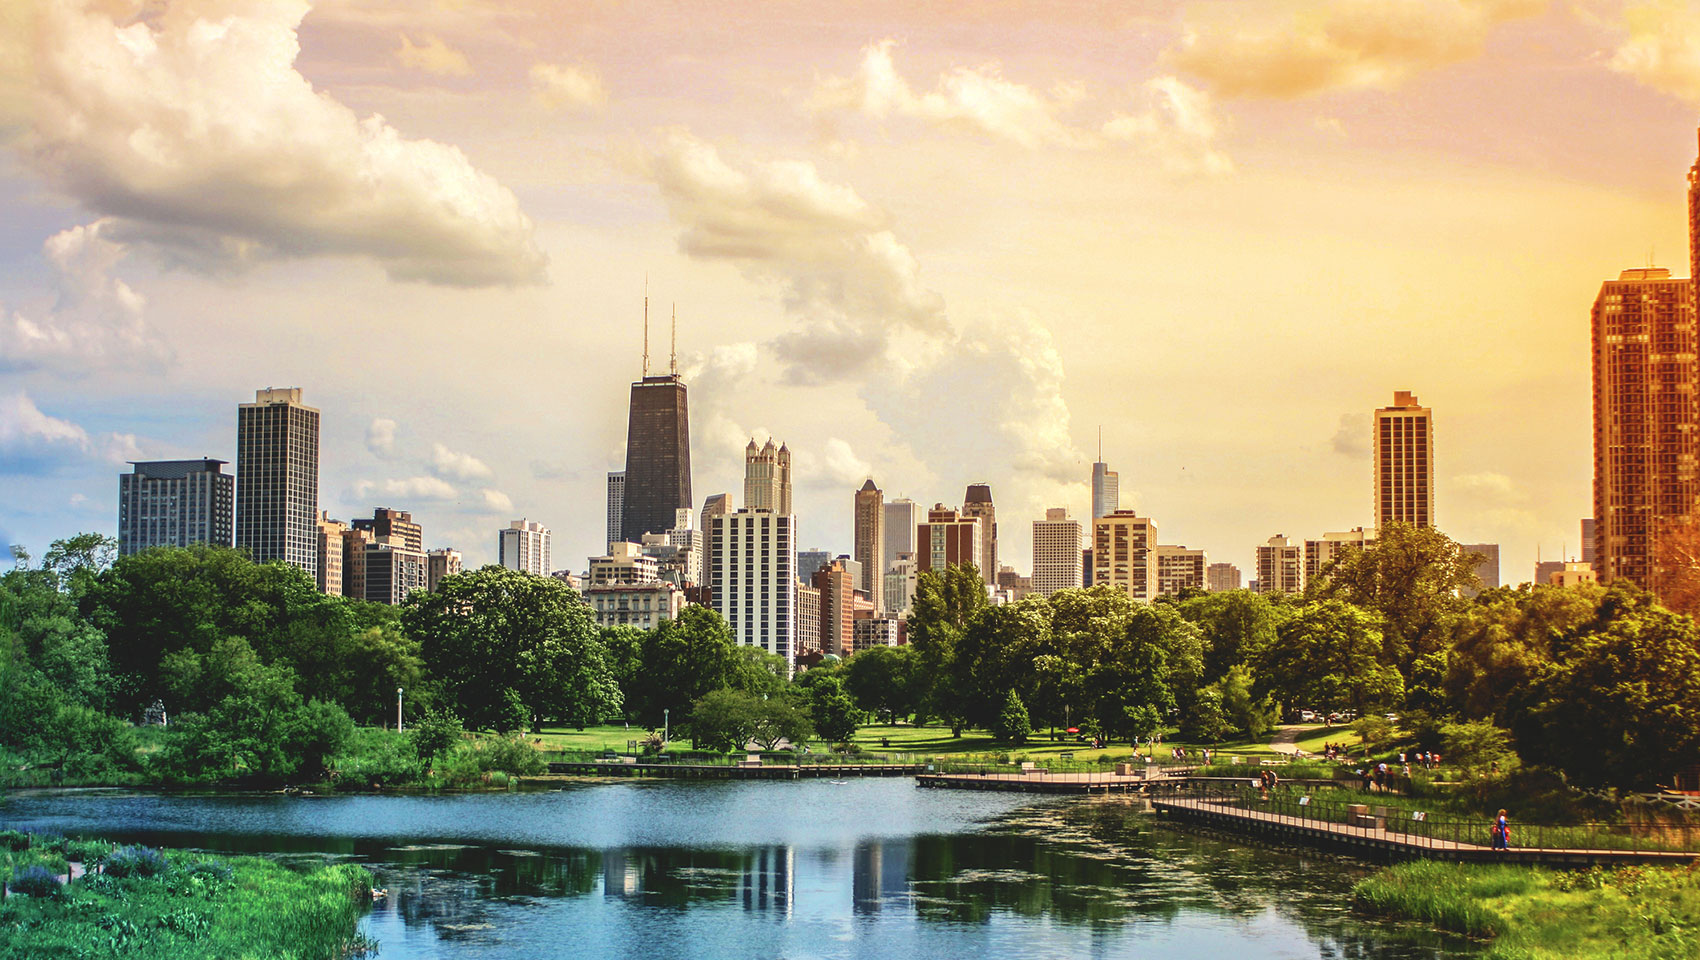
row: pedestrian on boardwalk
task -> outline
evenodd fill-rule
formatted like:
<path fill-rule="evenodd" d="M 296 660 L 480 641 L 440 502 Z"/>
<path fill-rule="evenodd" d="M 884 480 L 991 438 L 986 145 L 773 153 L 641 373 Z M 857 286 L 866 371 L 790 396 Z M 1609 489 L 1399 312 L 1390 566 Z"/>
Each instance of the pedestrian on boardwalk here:
<path fill-rule="evenodd" d="M 1510 833 L 1506 809 L 1500 809 L 1491 831 L 1492 841 L 1492 849 L 1496 851 L 1508 851 Z"/>

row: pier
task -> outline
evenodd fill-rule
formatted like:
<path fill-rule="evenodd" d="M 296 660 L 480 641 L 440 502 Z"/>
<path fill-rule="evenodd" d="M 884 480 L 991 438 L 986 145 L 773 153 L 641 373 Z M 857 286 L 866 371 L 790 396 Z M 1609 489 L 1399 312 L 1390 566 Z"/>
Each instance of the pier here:
<path fill-rule="evenodd" d="M 547 764 L 550 774 L 613 777 L 645 777 L 679 779 L 760 780 L 837 779 L 851 777 L 908 777 L 922 773 L 926 768 L 919 764 L 723 764 L 645 763 L 614 761 L 586 761 L 568 762 L 552 761 Z"/>

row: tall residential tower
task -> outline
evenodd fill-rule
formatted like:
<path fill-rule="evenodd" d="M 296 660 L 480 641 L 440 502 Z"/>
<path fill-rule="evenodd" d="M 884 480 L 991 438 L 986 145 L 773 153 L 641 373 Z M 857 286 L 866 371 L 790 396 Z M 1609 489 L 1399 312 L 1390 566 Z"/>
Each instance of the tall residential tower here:
<path fill-rule="evenodd" d="M 256 563 L 280 560 L 295 566 L 317 580 L 319 539 L 318 512 L 320 410 L 303 405 L 301 388 L 256 390 L 256 402 L 238 405 L 234 546 L 246 550 Z"/>
<path fill-rule="evenodd" d="M 1399 522 L 1418 527 L 1434 527 L 1432 412 L 1421 405 L 1411 391 L 1396 391 L 1392 405 L 1375 411 L 1372 453 L 1374 460 L 1374 494 L 1376 525 L 1378 531 L 1390 523 Z"/>
<path fill-rule="evenodd" d="M 862 582 L 856 585 L 875 603 L 876 608 L 883 608 L 885 560 L 885 506 L 882 492 L 869 477 L 855 495 L 854 506 L 854 557 L 861 565 Z"/>

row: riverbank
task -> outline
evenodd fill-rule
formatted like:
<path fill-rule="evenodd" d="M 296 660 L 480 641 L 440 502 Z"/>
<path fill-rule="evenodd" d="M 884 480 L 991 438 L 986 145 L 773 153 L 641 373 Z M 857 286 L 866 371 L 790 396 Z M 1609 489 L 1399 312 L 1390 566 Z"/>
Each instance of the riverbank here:
<path fill-rule="evenodd" d="M 234 957 L 347 958 L 366 956 L 375 946 L 356 934 L 356 923 L 371 899 L 371 875 L 362 867 L 346 864 L 295 869 L 258 857 L 212 857 L 187 851 L 115 846 L 107 843 L 9 832 L 0 835 L 0 876 L 7 878 L 7 896 L 0 903 L 0 960 L 61 956 L 123 956 L 130 960 L 209 960 Z"/>
<path fill-rule="evenodd" d="M 1442 930 L 1491 940 L 1483 960 L 1676 960 L 1700 957 L 1700 866 L 1670 868 L 1641 866 L 1566 872 L 1506 865 L 1488 866 L 1421 861 L 1392 866 L 1360 882 L 1354 889 L 1355 902 L 1366 913 L 1422 922 Z"/>

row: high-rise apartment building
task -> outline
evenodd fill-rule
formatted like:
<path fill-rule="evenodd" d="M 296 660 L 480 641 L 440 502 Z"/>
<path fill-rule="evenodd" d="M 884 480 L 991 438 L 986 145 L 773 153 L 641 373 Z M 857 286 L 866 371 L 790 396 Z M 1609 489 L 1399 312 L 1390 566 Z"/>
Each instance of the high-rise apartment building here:
<path fill-rule="evenodd" d="M 316 578 L 318 571 L 318 503 L 320 410 L 303 405 L 301 388 L 256 390 L 256 402 L 238 405 L 234 547 L 245 550 L 257 564 L 280 559 Z"/>
<path fill-rule="evenodd" d="M 1137 601 L 1150 602 L 1158 597 L 1157 525 L 1153 519 L 1137 516 L 1133 510 L 1117 510 L 1093 520 L 1093 586 L 1108 586 L 1124 592 Z"/>
<path fill-rule="evenodd" d="M 658 578 L 658 559 L 644 554 L 639 545 L 625 542 L 609 543 L 608 554 L 589 558 L 585 586 L 602 586 L 612 584 L 629 584 L 655 582 Z"/>
<path fill-rule="evenodd" d="M 998 570 L 997 529 L 995 509 L 989 484 L 970 484 L 967 488 L 962 512 L 963 516 L 977 518 L 982 524 L 980 556 L 977 563 L 986 582 L 993 585 Z"/>
<path fill-rule="evenodd" d="M 714 608 L 726 620 L 735 640 L 743 645 L 758 646 L 792 664 L 796 656 L 796 566 L 795 517 L 746 509 L 707 518 L 708 568 L 705 575 Z"/>
<path fill-rule="evenodd" d="M 1022 575 L 1012 567 L 1007 565 L 1001 565 L 996 577 L 995 589 L 1000 602 L 1016 602 L 1034 593 L 1033 579 L 1029 576 Z"/>
<path fill-rule="evenodd" d="M 1596 535 L 1596 525 L 1593 518 L 1585 518 L 1580 520 L 1581 551 L 1581 561 L 1591 565 L 1595 564 Z"/>
<path fill-rule="evenodd" d="M 812 582 L 814 572 L 830 563 L 834 559 L 831 551 L 816 547 L 806 550 L 798 550 L 797 555 L 797 570 L 799 579 L 805 582 Z"/>
<path fill-rule="evenodd" d="M 1303 545 L 1292 541 L 1284 535 L 1278 534 L 1257 548 L 1257 561 L 1258 577 L 1255 589 L 1266 594 L 1302 594 L 1305 589 L 1305 565 Z"/>
<path fill-rule="evenodd" d="M 623 514 L 625 479 L 624 470 L 607 472 L 606 533 L 605 538 L 606 542 L 617 542 L 623 538 Z"/>
<path fill-rule="evenodd" d="M 885 536 L 884 531 L 885 509 L 882 492 L 869 477 L 855 495 L 854 508 L 854 557 L 861 564 L 862 582 L 857 586 L 879 607 L 883 607 L 883 578 L 885 567 Z"/>
<path fill-rule="evenodd" d="M 799 581 L 796 587 L 796 643 L 798 654 L 822 650 L 820 633 L 821 625 L 821 591 L 810 584 Z"/>
<path fill-rule="evenodd" d="M 1617 280 L 1603 283 L 1591 315 L 1593 368 L 1595 570 L 1603 583 L 1625 578 L 1650 589 L 1658 587 L 1657 544 L 1662 528 L 1691 520 L 1697 494 L 1696 458 L 1700 453 L 1700 365 L 1695 306 L 1690 280 L 1672 278 L 1665 268 L 1623 270 Z"/>
<path fill-rule="evenodd" d="M 631 384 L 631 392 L 621 512 L 621 533 L 617 540 L 640 544 L 644 533 L 667 531 L 674 520 L 676 509 L 693 506 L 692 499 L 687 387 L 678 373 L 675 350 L 667 375 L 650 376 L 648 368 L 648 309 L 645 297 L 643 365 L 640 380 Z"/>
<path fill-rule="evenodd" d="M 364 600 L 398 606 L 413 591 L 427 589 L 429 584 L 427 555 L 422 551 L 408 547 L 397 538 L 383 537 L 366 542 L 363 546 L 364 555 L 362 561 Z"/>
<path fill-rule="evenodd" d="M 317 523 L 319 533 L 318 560 L 316 583 L 321 593 L 332 596 L 344 596 L 343 574 L 344 538 L 350 528 L 348 524 L 329 518 L 326 512 L 321 511 Z"/>
<path fill-rule="evenodd" d="M 393 538 L 395 542 L 413 551 L 423 552 L 422 526 L 413 521 L 410 512 L 386 507 L 375 508 L 373 518 L 356 518 L 350 525 L 355 529 L 371 532 L 376 540 L 383 541 Z"/>
<path fill-rule="evenodd" d="M 1242 583 L 1242 575 L 1240 569 L 1234 564 L 1222 562 L 1209 564 L 1207 571 L 1207 589 L 1211 592 L 1231 591 L 1241 589 Z"/>
<path fill-rule="evenodd" d="M 235 478 L 221 470 L 227 461 L 212 459 L 132 462 L 133 472 L 120 475 L 118 527 L 118 554 L 123 557 L 156 546 L 184 547 L 195 543 L 229 547 L 233 539 L 232 522 Z"/>
<path fill-rule="evenodd" d="M 1204 591 L 1206 587 L 1208 562 L 1206 552 L 1200 549 L 1190 549 L 1182 545 L 1158 545 L 1156 549 L 1158 596 L 1176 596 L 1186 590 Z"/>
<path fill-rule="evenodd" d="M 342 531 L 342 549 L 341 568 L 342 596 L 365 600 L 366 595 L 365 566 L 365 545 L 375 542 L 375 536 L 368 530 L 361 530 L 350 527 Z"/>
<path fill-rule="evenodd" d="M 936 504 L 928 511 L 926 521 L 917 526 L 917 545 L 916 558 L 920 571 L 940 571 L 948 567 L 967 563 L 978 566 L 983 556 L 983 526 L 977 518 L 964 516 L 956 510 Z"/>
<path fill-rule="evenodd" d="M 459 551 L 451 548 L 439 548 L 431 550 L 427 553 L 427 590 L 433 593 L 437 591 L 442 580 L 461 573 L 463 568 L 462 556 Z"/>
<path fill-rule="evenodd" d="M 1395 521 L 1418 527 L 1434 526 L 1432 411 L 1420 405 L 1413 392 L 1396 390 L 1392 406 L 1375 410 L 1373 437 L 1375 518 L 1377 531 Z"/>
<path fill-rule="evenodd" d="M 1491 543 L 1459 545 L 1465 555 L 1473 555 L 1480 558 L 1473 566 L 1473 571 L 1481 583 L 1480 589 L 1467 588 L 1461 592 L 1468 597 L 1478 596 L 1481 591 L 1497 588 L 1500 584 L 1499 568 L 1500 564 L 1500 545 Z"/>
<path fill-rule="evenodd" d="M 884 543 L 883 567 L 888 570 L 901 554 L 907 553 L 913 555 L 916 551 L 916 529 L 923 516 L 916 502 L 904 498 L 884 503 L 883 533 Z"/>
<path fill-rule="evenodd" d="M 884 576 L 883 603 L 885 612 L 892 616 L 906 616 L 912 606 L 918 583 L 919 567 L 912 553 L 899 554 L 888 568 Z"/>
<path fill-rule="evenodd" d="M 1047 598 L 1059 590 L 1077 588 L 1083 585 L 1081 541 L 1081 527 L 1079 521 L 1070 519 L 1066 508 L 1048 508 L 1045 519 L 1033 522 L 1033 591 Z"/>
<path fill-rule="evenodd" d="M 858 652 L 878 646 L 899 646 L 903 629 L 902 621 L 896 618 L 873 615 L 858 615 L 853 622 L 853 652 Z"/>
<path fill-rule="evenodd" d="M 507 527 L 500 530 L 498 536 L 498 561 L 501 566 L 540 576 L 547 576 L 552 570 L 550 553 L 551 545 L 551 531 L 541 523 L 523 519 L 511 521 Z"/>
<path fill-rule="evenodd" d="M 1349 550 L 1363 550 L 1375 542 L 1374 531 L 1367 531 L 1360 526 L 1349 531 L 1324 533 L 1321 539 L 1306 540 L 1304 544 L 1305 568 L 1305 583 L 1317 581 L 1329 564 L 1340 558 Z"/>
<path fill-rule="evenodd" d="M 820 594 L 820 627 L 818 633 L 821 651 L 847 658 L 854 651 L 853 636 L 855 576 L 840 558 L 815 571 L 812 578 L 812 585 Z"/>
<path fill-rule="evenodd" d="M 759 449 L 752 438 L 745 451 L 744 507 L 753 510 L 765 510 L 788 516 L 792 511 L 791 455 L 786 445 L 775 446 L 771 438 Z"/>

